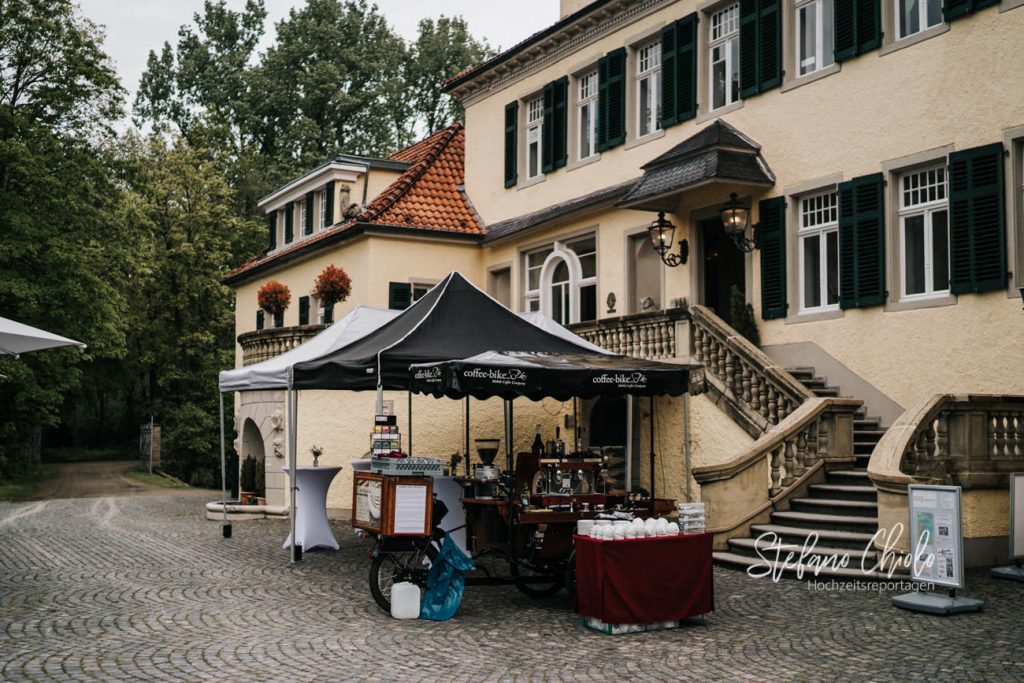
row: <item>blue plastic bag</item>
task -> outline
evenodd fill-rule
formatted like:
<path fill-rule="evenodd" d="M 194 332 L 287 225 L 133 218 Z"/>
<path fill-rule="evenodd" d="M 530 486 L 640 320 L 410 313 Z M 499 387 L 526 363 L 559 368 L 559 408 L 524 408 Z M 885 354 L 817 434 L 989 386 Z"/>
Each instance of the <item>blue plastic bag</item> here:
<path fill-rule="evenodd" d="M 462 572 L 472 569 L 474 564 L 471 558 L 461 551 L 449 535 L 445 533 L 438 557 L 433 563 L 427 577 L 427 587 L 421 602 L 420 619 L 443 621 L 449 620 L 455 613 L 460 605 L 464 590 L 465 582 Z"/>

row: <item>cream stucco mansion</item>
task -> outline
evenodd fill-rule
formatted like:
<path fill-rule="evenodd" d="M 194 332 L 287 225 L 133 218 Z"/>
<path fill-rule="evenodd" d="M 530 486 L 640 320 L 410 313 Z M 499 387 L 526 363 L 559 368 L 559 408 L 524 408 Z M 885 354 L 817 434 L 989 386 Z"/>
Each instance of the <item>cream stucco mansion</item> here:
<path fill-rule="evenodd" d="M 659 478 L 674 496 L 705 500 L 720 562 L 749 563 L 750 537 L 768 528 L 796 541 L 815 530 L 834 543 L 862 547 L 876 529 L 906 518 L 906 484 L 924 480 L 964 486 L 964 528 L 969 562 L 989 565 L 1006 552 L 1007 472 L 1024 469 L 1024 178 L 1024 0 L 563 0 L 559 22 L 449 81 L 447 91 L 465 105 L 465 124 L 456 124 L 385 160 L 339 155 L 271 193 L 261 203 L 268 220 L 267 248 L 225 280 L 237 291 L 237 365 L 253 363 L 295 346 L 359 304 L 403 309 L 454 269 L 515 310 L 539 310 L 589 340 L 621 353 L 660 359 L 696 360 L 706 366 L 707 390 L 681 410 L 658 410 L 661 427 Z M 372 396 L 302 392 L 299 459 L 315 444 L 325 447 L 325 461 L 341 465 L 365 453 Z M 249 391 L 235 400 L 240 451 L 265 458 L 270 501 L 283 504 L 281 394 Z M 583 441 L 625 446 L 627 484 L 646 482 L 647 404 L 598 402 L 583 407 Z M 460 406 L 417 397 L 417 452 L 446 455 L 462 429 Z M 315 277 L 328 263 L 343 267 L 353 279 L 350 299 L 326 310 L 311 294 Z M 289 285 L 294 301 L 278 321 L 258 310 L 255 293 L 270 278 Z M 565 407 L 551 401 L 524 406 L 516 437 L 527 448 L 535 425 L 560 419 Z M 732 291 L 752 305 L 761 341 L 758 347 L 733 330 Z M 328 504 L 348 508 L 350 477 L 336 479 Z M 474 430 L 498 426 L 499 406 L 483 406 Z"/>

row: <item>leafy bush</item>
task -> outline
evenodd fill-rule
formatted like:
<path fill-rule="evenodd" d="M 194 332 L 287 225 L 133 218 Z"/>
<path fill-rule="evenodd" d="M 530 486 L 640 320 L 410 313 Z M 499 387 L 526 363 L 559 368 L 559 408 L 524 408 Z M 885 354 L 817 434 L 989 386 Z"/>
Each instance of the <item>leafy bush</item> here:
<path fill-rule="evenodd" d="M 752 305 L 746 302 L 745 295 L 733 284 L 730 293 L 730 310 L 732 321 L 732 327 L 741 335 L 756 346 L 760 346 L 760 339 L 754 311 Z"/>
<path fill-rule="evenodd" d="M 287 309 L 291 301 L 291 296 L 290 289 L 282 283 L 276 280 L 270 280 L 258 291 L 258 303 L 260 307 L 275 316 L 279 315 Z"/>
<path fill-rule="evenodd" d="M 351 293 L 352 282 L 345 270 L 331 264 L 325 267 L 316 280 L 314 292 L 315 296 L 323 302 L 326 308 L 334 304 L 345 301 Z"/>

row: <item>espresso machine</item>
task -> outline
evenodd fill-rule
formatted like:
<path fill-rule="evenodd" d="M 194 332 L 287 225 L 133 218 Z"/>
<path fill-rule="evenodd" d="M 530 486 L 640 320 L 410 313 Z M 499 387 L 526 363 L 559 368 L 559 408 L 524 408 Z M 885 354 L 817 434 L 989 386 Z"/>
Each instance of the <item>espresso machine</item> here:
<path fill-rule="evenodd" d="M 474 485 L 473 497 L 479 499 L 493 499 L 501 497 L 500 484 L 500 469 L 493 464 L 499 449 L 500 440 L 488 438 L 475 439 L 475 444 L 478 456 L 481 462 L 473 465 L 473 475 Z"/>

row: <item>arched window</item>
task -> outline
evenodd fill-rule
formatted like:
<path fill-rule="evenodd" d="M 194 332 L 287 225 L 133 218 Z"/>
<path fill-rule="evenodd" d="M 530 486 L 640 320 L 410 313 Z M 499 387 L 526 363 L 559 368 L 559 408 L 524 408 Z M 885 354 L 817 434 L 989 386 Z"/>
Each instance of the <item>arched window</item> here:
<path fill-rule="evenodd" d="M 533 311 L 538 310 L 564 325 L 597 319 L 596 242 L 594 235 L 564 241 L 559 241 L 526 254 L 524 264 L 525 276 L 524 309 Z"/>

